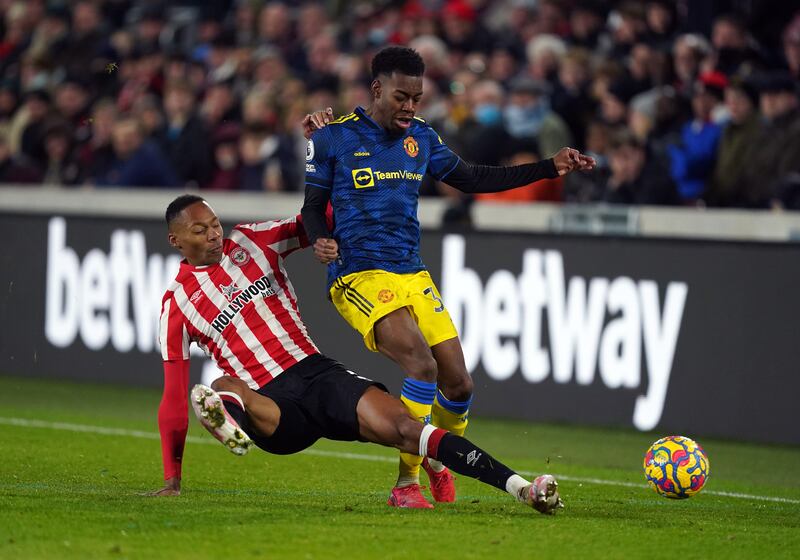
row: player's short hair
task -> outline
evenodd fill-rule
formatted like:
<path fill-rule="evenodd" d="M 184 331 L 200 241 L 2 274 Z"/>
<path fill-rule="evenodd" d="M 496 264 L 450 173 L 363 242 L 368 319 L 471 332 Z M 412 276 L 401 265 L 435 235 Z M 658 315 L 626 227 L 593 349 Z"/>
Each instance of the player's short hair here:
<path fill-rule="evenodd" d="M 425 64 L 418 52 L 411 48 L 398 46 L 390 46 L 383 49 L 376 54 L 372 60 L 371 65 L 372 78 L 375 79 L 380 75 L 390 75 L 394 72 L 398 72 L 409 76 L 423 76 L 425 69 Z"/>
<path fill-rule="evenodd" d="M 204 198 L 200 196 L 191 194 L 184 194 L 174 199 L 168 206 L 166 210 L 165 217 L 168 227 L 184 209 L 197 202 L 205 202 Z"/>

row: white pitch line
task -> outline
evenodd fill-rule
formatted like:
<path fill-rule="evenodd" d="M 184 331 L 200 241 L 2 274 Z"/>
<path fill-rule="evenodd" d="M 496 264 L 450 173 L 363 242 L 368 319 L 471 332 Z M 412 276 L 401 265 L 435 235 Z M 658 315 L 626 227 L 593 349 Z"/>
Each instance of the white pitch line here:
<path fill-rule="evenodd" d="M 129 437 L 154 440 L 160 439 L 159 433 L 116 428 L 60 422 L 52 422 L 39 420 L 7 417 L 0 417 L 0 424 L 29 428 L 39 428 L 106 435 Z M 324 457 L 338 458 L 343 459 L 396 463 L 397 457 L 307 449 L 301 453 Z M 800 500 L 796 499 L 778 497 L 753 495 L 733 492 L 706 490 L 704 494 L 733 498 L 794 504 L 800 504 Z M 644 489 L 646 485 L 631 482 L 561 475 L 553 475 L 561 480 L 573 482 Z M 215 440 L 205 437 L 187 436 L 186 441 L 190 443 L 220 445 Z M 530 476 L 537 474 L 529 471 L 518 471 L 521 475 Z"/>

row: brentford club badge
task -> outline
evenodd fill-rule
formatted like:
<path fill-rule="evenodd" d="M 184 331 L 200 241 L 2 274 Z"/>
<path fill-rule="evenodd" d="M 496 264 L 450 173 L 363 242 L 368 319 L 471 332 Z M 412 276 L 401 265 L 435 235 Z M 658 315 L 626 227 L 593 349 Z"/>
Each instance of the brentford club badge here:
<path fill-rule="evenodd" d="M 246 265 L 250 260 L 250 255 L 248 251 L 242 247 L 238 247 L 230 253 L 230 258 L 233 263 L 240 267 Z"/>
<path fill-rule="evenodd" d="M 411 157 L 416 157 L 419 151 L 418 142 L 411 136 L 409 136 L 404 139 L 403 146 L 407 154 Z"/>

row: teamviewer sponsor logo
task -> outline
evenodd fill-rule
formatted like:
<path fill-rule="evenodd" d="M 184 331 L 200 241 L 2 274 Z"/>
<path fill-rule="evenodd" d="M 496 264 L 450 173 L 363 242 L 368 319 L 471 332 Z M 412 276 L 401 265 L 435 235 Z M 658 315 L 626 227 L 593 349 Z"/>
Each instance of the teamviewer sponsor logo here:
<path fill-rule="evenodd" d="M 380 170 L 374 171 L 370 168 L 360 168 L 352 171 L 354 185 L 356 189 L 371 187 L 375 186 L 375 180 L 386 181 L 422 181 L 423 177 L 421 173 L 412 172 L 407 170 L 381 171 Z"/>
<path fill-rule="evenodd" d="M 373 187 L 375 184 L 374 179 L 373 172 L 371 168 L 362 168 L 358 169 L 354 169 L 352 173 L 355 189 Z"/>
<path fill-rule="evenodd" d="M 522 271 L 518 277 L 508 270 L 494 270 L 483 283 L 476 271 L 465 266 L 466 242 L 462 235 L 447 235 L 443 241 L 442 295 L 461 337 L 467 367 L 472 373 L 480 362 L 487 375 L 496 381 L 504 381 L 519 373 L 530 383 L 540 383 L 551 377 L 556 384 L 575 383 L 584 387 L 595 383 L 596 377 L 609 390 L 638 390 L 632 421 L 639 430 L 652 430 L 659 422 L 662 415 L 689 287 L 685 282 L 672 281 L 661 287 L 655 280 L 638 280 L 625 276 L 614 278 L 565 276 L 563 254 L 554 250 L 527 249 L 522 255 Z M 659 293 L 664 293 L 662 305 Z"/>

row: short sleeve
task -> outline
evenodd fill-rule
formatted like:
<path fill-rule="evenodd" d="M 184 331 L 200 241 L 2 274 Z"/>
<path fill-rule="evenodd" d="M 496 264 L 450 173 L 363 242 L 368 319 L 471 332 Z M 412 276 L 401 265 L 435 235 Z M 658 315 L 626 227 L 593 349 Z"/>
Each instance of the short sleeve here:
<path fill-rule="evenodd" d="M 331 130 L 327 127 L 315 132 L 310 140 L 308 140 L 306 156 L 306 169 L 305 180 L 306 184 L 317 187 L 327 189 L 331 189 L 334 178 L 334 166 L 335 152 L 332 145 Z"/>
<path fill-rule="evenodd" d="M 427 132 L 430 142 L 431 150 L 427 172 L 437 180 L 444 180 L 457 165 L 459 161 L 459 156 L 452 152 L 437 133 L 432 128 L 428 127 Z"/>
<path fill-rule="evenodd" d="M 180 360 L 189 359 L 189 347 L 191 341 L 185 324 L 184 317 L 171 293 L 163 300 L 160 320 L 159 339 L 163 361 Z"/>

